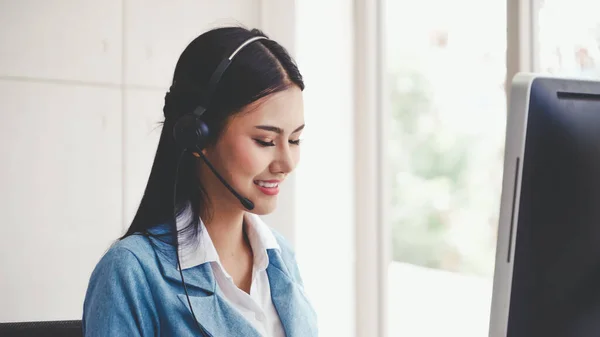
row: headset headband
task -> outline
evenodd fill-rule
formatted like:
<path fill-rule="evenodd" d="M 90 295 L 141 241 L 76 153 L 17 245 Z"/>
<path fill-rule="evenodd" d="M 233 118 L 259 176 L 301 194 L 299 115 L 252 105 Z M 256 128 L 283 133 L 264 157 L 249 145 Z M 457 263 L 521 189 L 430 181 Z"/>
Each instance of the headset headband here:
<path fill-rule="evenodd" d="M 209 81 L 208 88 L 206 91 L 205 98 L 202 105 L 198 106 L 192 113 L 197 117 L 201 117 L 204 113 L 210 104 L 210 100 L 214 94 L 218 84 L 227 68 L 231 63 L 236 54 L 249 44 L 257 40 L 264 39 L 268 39 L 263 36 L 256 36 L 247 40 L 243 43 L 227 58 L 222 61 L 221 62 L 213 73 Z"/>

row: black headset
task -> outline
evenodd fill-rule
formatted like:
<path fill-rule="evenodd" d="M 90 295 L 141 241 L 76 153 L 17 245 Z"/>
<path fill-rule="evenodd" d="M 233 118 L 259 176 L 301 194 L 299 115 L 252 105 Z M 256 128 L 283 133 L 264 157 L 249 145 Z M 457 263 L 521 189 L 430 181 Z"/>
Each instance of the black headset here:
<path fill-rule="evenodd" d="M 180 117 L 175 124 L 173 128 L 173 135 L 178 146 L 184 149 L 194 152 L 201 152 L 204 148 L 210 135 L 209 129 L 202 119 L 203 114 L 205 113 L 210 104 L 210 101 L 224 73 L 231 63 L 233 59 L 244 47 L 257 40 L 264 39 L 268 39 L 263 36 L 256 36 L 247 40 L 243 43 L 227 58 L 221 61 L 210 78 L 206 92 L 202 95 L 203 101 L 192 111 Z M 172 88 L 176 88 L 177 84 L 174 82 Z"/>
<path fill-rule="evenodd" d="M 187 112 L 176 121 L 173 127 L 173 134 L 176 145 L 183 150 L 182 155 L 186 152 L 190 152 L 195 156 L 202 159 L 217 177 L 242 204 L 246 209 L 251 210 L 254 208 L 253 202 L 242 196 L 230 185 L 222 177 L 204 155 L 202 151 L 206 146 L 210 135 L 209 126 L 201 119 L 208 107 L 219 82 L 235 56 L 246 46 L 255 41 L 268 38 L 262 36 L 256 36 L 246 40 L 227 58 L 221 61 L 209 80 L 208 89 L 203 93 L 196 92 L 202 97 L 201 103 L 190 112 Z M 177 260 L 182 283 L 189 307 L 196 324 L 203 336 L 211 336 L 199 323 L 192 308 L 184 278 L 179 255 L 179 249 L 176 250 Z M 174 207 L 173 216 L 175 231 L 177 234 L 175 205 L 176 201 L 176 190 L 177 182 L 175 181 L 173 204 Z M 175 81 L 171 87 L 170 91 L 177 91 L 178 88 Z M 177 165 L 176 179 L 177 179 L 179 168 L 179 162 Z"/>

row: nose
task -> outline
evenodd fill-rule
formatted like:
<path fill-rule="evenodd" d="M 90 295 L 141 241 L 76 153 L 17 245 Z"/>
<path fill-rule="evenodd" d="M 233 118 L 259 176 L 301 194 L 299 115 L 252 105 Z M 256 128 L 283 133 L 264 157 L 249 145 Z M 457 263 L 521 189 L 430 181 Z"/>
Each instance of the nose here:
<path fill-rule="evenodd" d="M 280 173 L 287 174 L 291 172 L 295 167 L 297 161 L 293 152 L 289 144 L 281 146 L 277 152 L 277 156 L 271 166 L 271 171 L 274 173 Z"/>

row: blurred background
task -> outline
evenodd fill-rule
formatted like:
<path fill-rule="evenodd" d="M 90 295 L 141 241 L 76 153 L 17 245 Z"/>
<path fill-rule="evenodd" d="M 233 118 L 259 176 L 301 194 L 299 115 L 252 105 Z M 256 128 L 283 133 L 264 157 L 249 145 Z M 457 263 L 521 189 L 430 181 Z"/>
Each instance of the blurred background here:
<path fill-rule="evenodd" d="M 278 210 L 264 219 L 294 244 L 307 290 L 318 313 L 321 336 L 487 336 L 503 163 L 507 84 L 517 71 L 597 78 L 600 74 L 600 4 L 593 0 L 301 0 L 0 0 L 0 191 L 0 322 L 79 319 L 89 275 L 106 248 L 128 228 L 146 183 L 159 136 L 163 99 L 179 54 L 193 38 L 210 28 L 231 24 L 260 29 L 286 47 L 296 59 L 306 80 L 305 103 L 306 126 L 301 164 L 283 189 Z"/>

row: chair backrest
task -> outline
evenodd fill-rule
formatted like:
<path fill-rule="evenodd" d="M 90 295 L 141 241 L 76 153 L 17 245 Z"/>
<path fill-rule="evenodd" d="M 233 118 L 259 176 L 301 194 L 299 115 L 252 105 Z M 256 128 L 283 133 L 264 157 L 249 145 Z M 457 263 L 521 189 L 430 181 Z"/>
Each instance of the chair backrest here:
<path fill-rule="evenodd" d="M 40 321 L 22 322 L 0 323 L 0 336 L 21 337 L 59 337 L 83 337 L 82 324 L 81 320 L 72 320 L 68 321 Z"/>

